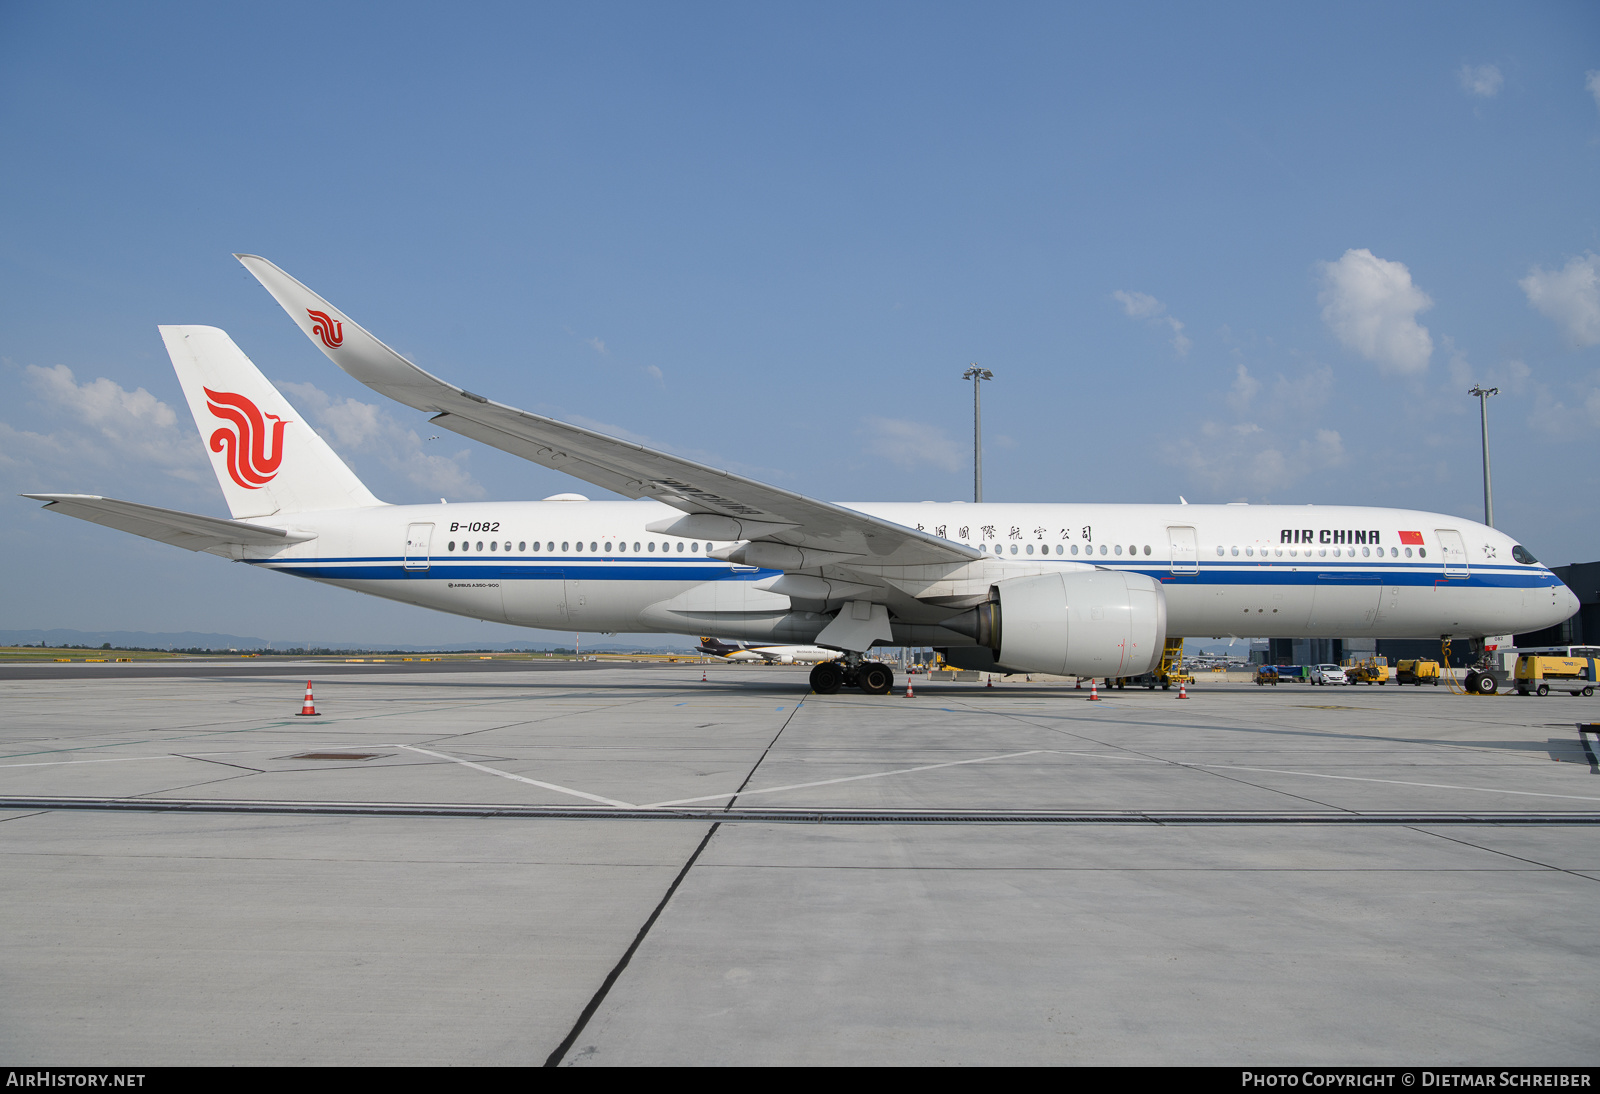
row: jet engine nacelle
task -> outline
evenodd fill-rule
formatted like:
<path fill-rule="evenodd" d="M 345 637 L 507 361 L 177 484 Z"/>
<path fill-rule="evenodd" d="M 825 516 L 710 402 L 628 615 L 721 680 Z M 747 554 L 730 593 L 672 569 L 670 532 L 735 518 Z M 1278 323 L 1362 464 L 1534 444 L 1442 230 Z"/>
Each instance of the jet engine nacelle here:
<path fill-rule="evenodd" d="M 996 583 L 989 602 L 942 625 L 973 637 L 993 652 L 996 665 L 1011 671 L 1099 677 L 1129 677 L 1151 671 L 1158 665 L 1166 639 L 1166 604 L 1161 584 L 1144 575 L 1120 571 L 1094 570 L 1012 579 Z"/>

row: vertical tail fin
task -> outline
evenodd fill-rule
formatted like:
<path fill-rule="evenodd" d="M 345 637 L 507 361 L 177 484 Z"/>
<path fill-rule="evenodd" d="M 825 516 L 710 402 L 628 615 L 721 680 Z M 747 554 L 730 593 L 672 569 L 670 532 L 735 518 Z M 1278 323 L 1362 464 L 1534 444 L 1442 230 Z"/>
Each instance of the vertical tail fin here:
<path fill-rule="evenodd" d="M 274 514 L 382 505 L 377 499 L 222 330 L 206 326 L 164 326 L 159 328 L 233 517 L 260 517 Z"/>

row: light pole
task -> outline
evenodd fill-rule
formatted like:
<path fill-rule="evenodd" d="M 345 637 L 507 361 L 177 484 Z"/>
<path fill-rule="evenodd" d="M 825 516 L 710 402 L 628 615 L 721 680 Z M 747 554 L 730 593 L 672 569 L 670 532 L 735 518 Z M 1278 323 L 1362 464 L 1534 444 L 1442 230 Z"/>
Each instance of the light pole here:
<path fill-rule="evenodd" d="M 974 363 L 963 374 L 963 379 L 971 379 L 974 384 L 974 464 L 975 468 L 974 487 L 974 502 L 981 503 L 983 499 L 982 488 L 981 408 L 980 395 L 980 382 L 994 379 L 990 370 L 980 368 Z"/>
<path fill-rule="evenodd" d="M 1474 386 L 1468 393 L 1479 398 L 1482 430 L 1483 474 L 1484 486 L 1485 522 L 1489 527 L 1494 527 L 1492 501 L 1492 493 L 1490 471 L 1490 458 L 1487 419 L 1486 401 L 1489 396 L 1500 394 L 1498 388 L 1485 389 L 1480 386 Z"/>

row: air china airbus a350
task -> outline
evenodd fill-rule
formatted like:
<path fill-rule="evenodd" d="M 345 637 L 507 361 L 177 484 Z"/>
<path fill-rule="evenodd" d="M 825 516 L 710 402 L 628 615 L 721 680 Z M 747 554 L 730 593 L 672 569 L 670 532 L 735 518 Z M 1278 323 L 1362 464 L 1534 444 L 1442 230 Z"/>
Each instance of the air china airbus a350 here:
<path fill-rule="evenodd" d="M 1397 509 L 1307 506 L 824 502 L 489 400 L 420 370 L 283 270 L 258 256 L 237 256 L 313 342 L 342 370 L 381 394 L 433 415 L 431 423 L 633 499 L 597 502 L 566 494 L 539 501 L 399 506 L 377 500 L 222 330 L 199 325 L 159 328 L 234 519 L 189 514 L 90 495 L 29 494 L 59 512 L 185 548 L 462 616 L 563 631 L 690 633 L 766 643 L 812 643 L 844 654 L 814 667 L 810 684 L 822 694 L 850 685 L 881 695 L 893 685 L 889 668 L 868 658 L 875 645 L 934 646 L 954 665 L 1067 675 L 1127 678 L 1154 668 L 1168 640 L 1192 635 L 1480 638 L 1548 627 L 1577 611 L 1575 595 L 1522 546 L 1493 528 L 1453 516 Z"/>

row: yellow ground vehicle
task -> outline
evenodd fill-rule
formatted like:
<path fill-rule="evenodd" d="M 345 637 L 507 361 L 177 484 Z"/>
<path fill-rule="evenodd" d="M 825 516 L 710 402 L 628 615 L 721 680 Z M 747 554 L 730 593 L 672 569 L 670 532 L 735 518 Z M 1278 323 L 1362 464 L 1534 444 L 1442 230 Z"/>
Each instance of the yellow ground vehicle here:
<path fill-rule="evenodd" d="M 1271 685 L 1276 686 L 1279 681 L 1279 674 L 1276 666 L 1262 666 L 1257 669 L 1254 679 L 1254 683 L 1259 686 Z"/>
<path fill-rule="evenodd" d="M 1399 660 L 1397 664 L 1396 683 L 1401 685 L 1408 683 L 1418 686 L 1425 682 L 1438 686 L 1440 679 L 1440 666 L 1437 661 L 1425 660 Z"/>
<path fill-rule="evenodd" d="M 1178 684 L 1190 684 L 1195 682 L 1195 677 L 1182 667 L 1183 638 L 1169 638 L 1166 642 L 1161 660 L 1153 671 L 1139 676 L 1117 679 L 1116 686 L 1121 687 L 1127 684 L 1143 685 L 1151 690 L 1159 684 L 1164 690 Z"/>
<path fill-rule="evenodd" d="M 1388 667 L 1387 658 L 1383 656 L 1377 656 L 1361 659 L 1353 659 L 1342 665 L 1351 684 L 1360 683 L 1386 685 L 1388 678 Z"/>
<path fill-rule="evenodd" d="M 1514 673 L 1514 678 L 1517 694 L 1525 696 L 1531 693 L 1541 696 L 1548 695 L 1552 687 L 1567 691 L 1572 695 L 1593 696 L 1596 679 L 1596 659 L 1592 657 L 1572 657 L 1524 655 L 1518 657 Z"/>

